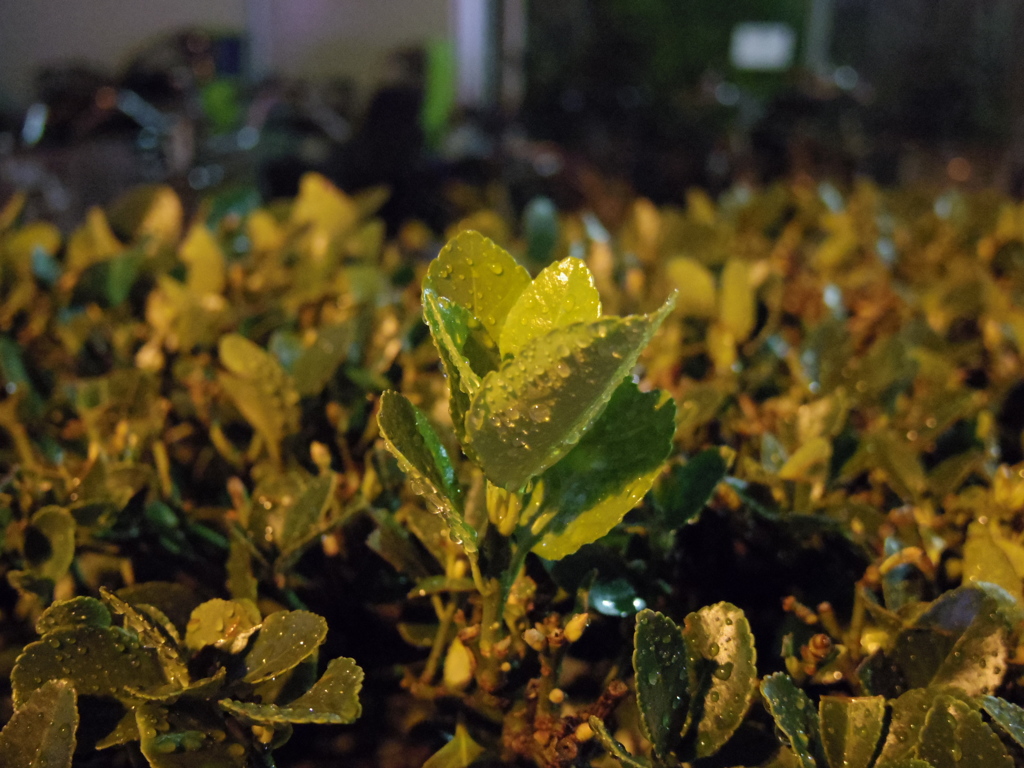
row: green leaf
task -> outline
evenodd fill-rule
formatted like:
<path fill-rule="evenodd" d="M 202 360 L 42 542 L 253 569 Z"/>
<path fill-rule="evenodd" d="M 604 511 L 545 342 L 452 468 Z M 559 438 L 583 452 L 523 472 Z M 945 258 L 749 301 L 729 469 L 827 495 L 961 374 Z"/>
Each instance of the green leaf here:
<path fill-rule="evenodd" d="M 601 314 L 601 303 L 592 275 L 584 262 L 576 257 L 569 257 L 545 268 L 529 286 L 521 292 L 508 314 L 500 335 L 499 347 L 504 356 L 515 355 L 529 342 L 555 329 L 576 323 L 597 321 Z"/>
<path fill-rule="evenodd" d="M 184 632 L 192 611 L 201 602 L 194 590 L 180 583 L 161 581 L 147 581 L 120 588 L 115 593 L 117 597 L 134 605 L 144 604 L 156 608 L 171 621 L 179 636 Z"/>
<path fill-rule="evenodd" d="M 301 396 L 306 397 L 320 394 L 332 378 L 340 365 L 346 360 L 352 339 L 352 327 L 349 323 L 321 327 L 314 342 L 303 350 L 295 361 L 292 371 L 296 389 Z"/>
<path fill-rule="evenodd" d="M 155 650 L 168 680 L 172 684 L 181 687 L 188 686 L 190 679 L 185 660 L 181 657 L 176 631 L 171 624 L 170 631 L 163 623 L 147 613 L 144 607 L 137 607 L 121 599 L 107 589 L 101 587 L 99 592 L 113 611 L 125 617 L 124 628 L 135 633 L 144 646 Z M 169 620 L 159 615 L 169 624 Z M 154 608 L 154 612 L 160 611 Z"/>
<path fill-rule="evenodd" d="M 454 737 L 424 763 L 422 768 L 467 768 L 478 758 L 485 753 L 485 749 L 475 742 L 469 734 L 465 726 L 460 723 L 456 727 Z"/>
<path fill-rule="evenodd" d="M 709 318 L 715 315 L 717 301 L 717 292 L 714 277 L 706 267 L 695 259 L 687 257 L 676 257 L 666 263 L 666 274 L 675 289 L 679 291 L 677 308 L 683 316 Z"/>
<path fill-rule="evenodd" d="M 983 722 L 980 712 L 971 705 L 951 696 L 939 695 L 935 700 L 926 717 L 920 737 L 918 756 L 932 764 L 936 768 L 1013 768 L 1014 762 L 997 735 Z"/>
<path fill-rule="evenodd" d="M 258 596 L 258 582 L 253 573 L 251 546 L 241 531 L 234 527 L 230 530 L 229 549 L 226 565 L 227 577 L 227 586 L 229 594 L 237 600 L 249 600 L 255 602 Z"/>
<path fill-rule="evenodd" d="M 220 700 L 219 705 L 227 711 L 260 723 L 326 723 L 343 724 L 350 723 L 357 719 L 361 712 L 359 697 L 363 679 L 363 672 L 353 659 L 341 657 L 331 660 L 324 674 L 312 688 L 300 697 L 285 705 L 247 703 L 228 699 Z"/>
<path fill-rule="evenodd" d="M 1020 746 L 1024 747 L 1024 708 L 1000 698 L 992 696 L 985 696 L 980 699 L 982 707 L 995 723 Z"/>
<path fill-rule="evenodd" d="M 616 741 L 608 731 L 603 721 L 598 717 L 591 715 L 588 722 L 599 744 L 613 757 L 628 768 L 650 768 L 650 761 L 643 757 L 631 755 L 620 742 Z"/>
<path fill-rule="evenodd" d="M 11 675 L 11 683 L 16 706 L 27 700 L 28 696 L 49 679 L 67 679 L 72 682 L 78 695 L 109 696 L 122 699 L 128 686 L 141 689 L 160 687 L 167 682 L 155 651 L 142 647 L 134 634 L 117 627 L 78 627 L 73 629 L 59 629 L 26 646 L 17 660 Z"/>
<path fill-rule="evenodd" d="M 182 687 L 174 684 L 169 684 L 160 688 L 143 690 L 130 687 L 127 689 L 132 697 L 139 700 L 171 704 L 182 699 L 191 700 L 207 700 L 218 695 L 224 687 L 227 676 L 227 669 L 219 666 L 212 676 L 191 682 Z"/>
<path fill-rule="evenodd" d="M 78 715 L 75 690 L 69 680 L 50 680 L 37 689 L 15 712 L 0 733 L 0 752 L 5 768 L 70 768 L 76 743 L 75 734 L 78 724 Z"/>
<path fill-rule="evenodd" d="M 819 701 L 819 715 L 822 745 L 829 764 L 833 768 L 869 768 L 882 734 L 886 710 L 885 697 L 858 697 L 824 696 Z"/>
<path fill-rule="evenodd" d="M 961 691 L 947 687 L 934 687 L 932 688 L 914 688 L 901 695 L 891 703 L 892 712 L 887 736 L 878 759 L 879 765 L 892 763 L 919 756 L 918 749 L 926 718 L 938 696 L 953 696 L 961 699 L 966 703 L 970 703 L 970 699 Z"/>
<path fill-rule="evenodd" d="M 799 759 L 802 768 L 818 768 L 815 754 L 818 742 L 818 717 L 810 700 L 804 692 L 795 685 L 790 677 L 783 673 L 776 673 L 765 678 L 761 684 L 761 693 L 780 732 L 784 734 L 789 744 Z"/>
<path fill-rule="evenodd" d="M 278 611 L 267 616 L 254 643 L 246 655 L 244 660 L 245 672 L 243 680 L 250 683 L 257 683 L 279 675 L 291 669 L 316 651 L 326 637 L 327 623 L 321 616 L 305 611 Z"/>
<path fill-rule="evenodd" d="M 337 475 L 332 472 L 312 478 L 294 505 L 286 514 L 281 535 L 278 542 L 280 549 L 286 550 L 301 542 L 309 539 L 310 533 L 319 531 L 330 505 L 337 483 Z"/>
<path fill-rule="evenodd" d="M 406 473 L 413 488 L 422 495 L 446 523 L 452 540 L 463 545 L 466 551 L 476 551 L 477 532 L 462 518 L 462 492 L 450 457 L 425 415 L 404 396 L 396 392 L 390 391 L 382 394 L 378 416 L 378 424 L 389 450 L 397 459 L 402 470 Z"/>
<path fill-rule="evenodd" d="M 108 609 L 101 601 L 91 597 L 80 596 L 57 602 L 48 607 L 37 619 L 35 627 L 38 634 L 43 635 L 61 629 L 73 629 L 77 627 L 92 627 L 105 628 L 111 626 L 111 615 Z"/>
<path fill-rule="evenodd" d="M 675 426 L 675 408 L 672 399 L 663 399 L 660 392 L 642 393 L 632 381 L 625 381 L 615 390 L 606 408 L 579 442 L 542 476 L 543 496 L 540 515 L 549 521 L 542 522 L 545 535 L 532 551 L 547 559 L 560 559 L 603 537 L 640 501 L 653 484 L 672 449 Z"/>
<path fill-rule="evenodd" d="M 185 638 L 185 646 L 194 651 L 210 646 L 235 654 L 244 650 L 252 634 L 260 628 L 261 618 L 255 604 L 250 601 L 232 601 L 220 599 L 213 599 L 198 606 L 194 609 L 188 623 Z"/>
<path fill-rule="evenodd" d="M 687 714 L 690 698 L 687 650 L 680 628 L 669 617 L 646 608 L 637 614 L 633 658 L 637 702 L 641 715 L 641 726 L 656 755 L 663 758 L 676 749 Z"/>
<path fill-rule="evenodd" d="M 684 621 L 683 635 L 689 655 L 692 724 L 686 740 L 694 757 L 707 757 L 715 753 L 730 739 L 742 722 L 757 687 L 756 651 L 749 623 L 742 610 L 729 603 L 721 602 L 688 615 Z"/>
<path fill-rule="evenodd" d="M 529 274 L 511 255 L 487 238 L 475 231 L 463 231 L 450 240 L 429 266 L 423 287 L 464 307 L 483 324 L 492 341 L 496 345 L 507 316 L 519 295 L 531 282 Z"/>
<path fill-rule="evenodd" d="M 205 702 L 189 702 L 188 707 L 168 707 L 158 703 L 143 703 L 135 709 L 142 753 L 153 768 L 245 768 L 249 763 L 247 759 L 248 749 L 225 725 L 222 715 Z"/>
<path fill-rule="evenodd" d="M 516 357 L 503 362 L 500 369 L 487 375 L 472 400 L 466 419 L 467 437 L 487 476 L 494 484 L 516 491 L 567 454 L 598 417 L 672 307 L 670 300 L 654 315 L 604 319 L 557 329 L 525 345 Z"/>
<path fill-rule="evenodd" d="M 546 264 L 551 261 L 559 236 L 559 222 L 557 208 L 550 198 L 539 196 L 530 200 L 523 212 L 523 225 L 524 235 L 527 242 L 527 259 L 535 264 Z"/>
<path fill-rule="evenodd" d="M 75 549 L 75 520 L 67 510 L 56 506 L 49 506 L 41 509 L 33 515 L 29 527 L 25 530 L 23 552 L 29 568 L 33 575 L 56 582 L 66 574 L 74 559 Z"/>
<path fill-rule="evenodd" d="M 931 764 L 924 760 L 916 758 L 903 758 L 896 760 L 883 762 L 880 760 L 875 764 L 877 768 L 935 768 Z"/>
<path fill-rule="evenodd" d="M 192 226 L 181 245 L 179 252 L 181 260 L 188 266 L 187 288 L 198 295 L 223 293 L 226 281 L 226 270 L 224 254 L 212 233 L 204 225 L 196 223 Z"/>
<path fill-rule="evenodd" d="M 678 528 L 696 518 L 710 499 L 718 485 L 725 476 L 727 469 L 727 465 L 719 450 L 713 447 L 700 452 L 681 465 L 673 464 L 668 472 L 656 483 L 653 496 L 655 505 L 669 528 Z"/>
<path fill-rule="evenodd" d="M 1021 579 L 1005 551 L 999 546 L 988 526 L 978 522 L 972 522 L 968 527 L 966 540 L 963 546 L 963 583 L 984 582 L 995 584 L 1003 588 L 1020 603 L 1024 603 L 1024 596 Z"/>

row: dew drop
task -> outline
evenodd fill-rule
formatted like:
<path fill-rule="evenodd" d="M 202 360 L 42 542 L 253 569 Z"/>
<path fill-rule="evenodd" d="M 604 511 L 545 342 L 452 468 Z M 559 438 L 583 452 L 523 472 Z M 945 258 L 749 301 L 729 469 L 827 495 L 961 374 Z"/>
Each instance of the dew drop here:
<path fill-rule="evenodd" d="M 59 639 L 54 637 L 48 638 L 48 643 L 52 648 L 57 649 L 61 648 L 61 643 Z"/>
<path fill-rule="evenodd" d="M 550 421 L 551 417 L 549 407 L 542 403 L 536 403 L 529 408 L 529 415 L 531 420 L 537 423 L 545 423 Z"/>
<path fill-rule="evenodd" d="M 503 268 L 501 264 L 495 263 L 491 263 L 489 266 L 491 272 L 495 275 L 503 275 Z"/>

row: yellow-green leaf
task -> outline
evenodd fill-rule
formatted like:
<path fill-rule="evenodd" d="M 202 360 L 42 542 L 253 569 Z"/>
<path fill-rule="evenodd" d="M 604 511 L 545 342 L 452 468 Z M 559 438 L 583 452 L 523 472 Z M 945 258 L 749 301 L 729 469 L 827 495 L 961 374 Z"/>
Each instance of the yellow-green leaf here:
<path fill-rule="evenodd" d="M 744 342 L 754 329 L 756 320 L 756 298 L 751 282 L 750 268 L 746 262 L 738 258 L 730 258 L 726 263 L 721 276 L 721 287 L 719 313 L 719 319 L 723 327 L 729 331 L 737 342 Z"/>
<path fill-rule="evenodd" d="M 600 297 L 595 287 L 592 275 L 584 262 L 574 257 L 570 257 L 546 267 L 529 286 L 521 293 L 509 312 L 501 330 L 499 346 L 503 355 L 516 355 L 521 348 L 534 339 L 554 329 L 579 322 L 589 322 L 597 320 L 601 313 Z"/>
<path fill-rule="evenodd" d="M 673 286 L 679 292 L 676 305 L 678 312 L 685 316 L 707 318 L 713 317 L 716 312 L 718 295 L 713 274 L 705 266 L 695 259 L 687 257 L 681 257 L 670 260 L 666 265 L 666 272 Z"/>
<path fill-rule="evenodd" d="M 18 708 L 0 733 L 0 757 L 5 768 L 70 768 L 76 743 L 76 731 L 79 719 L 77 710 L 75 689 L 69 680 L 51 680 L 40 687 Z"/>
<path fill-rule="evenodd" d="M 181 260 L 188 266 L 187 286 L 189 290 L 200 296 L 207 294 L 223 294 L 226 278 L 225 258 L 222 250 L 210 231 L 204 226 L 198 223 L 193 225 L 181 246 L 179 252 Z"/>
<path fill-rule="evenodd" d="M 469 734 L 465 727 L 460 722 L 456 727 L 454 737 L 443 747 L 435 753 L 424 763 L 423 768 L 467 768 L 485 752 L 484 748 L 475 742 Z"/>

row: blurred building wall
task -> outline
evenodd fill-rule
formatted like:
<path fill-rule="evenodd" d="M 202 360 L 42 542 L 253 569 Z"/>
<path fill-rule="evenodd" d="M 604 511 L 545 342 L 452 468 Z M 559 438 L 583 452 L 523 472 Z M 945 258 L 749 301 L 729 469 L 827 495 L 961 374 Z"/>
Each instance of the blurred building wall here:
<path fill-rule="evenodd" d="M 260 59 L 257 73 L 277 72 L 288 76 L 315 77 L 337 76 L 351 77 L 364 96 L 385 74 L 388 53 L 398 47 L 451 37 L 454 28 L 452 0 L 172 0 L 0 0 L 0 99 L 23 104 L 32 97 L 33 78 L 40 65 L 78 59 L 115 74 L 133 50 L 159 34 L 187 26 L 200 26 L 222 31 L 248 32 L 251 24 L 259 25 L 254 39 Z"/>

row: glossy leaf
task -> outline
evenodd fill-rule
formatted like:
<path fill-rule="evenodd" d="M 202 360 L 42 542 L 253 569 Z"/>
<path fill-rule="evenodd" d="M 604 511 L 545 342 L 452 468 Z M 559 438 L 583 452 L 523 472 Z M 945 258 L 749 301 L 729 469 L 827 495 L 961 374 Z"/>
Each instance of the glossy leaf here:
<path fill-rule="evenodd" d="M 1005 550 L 1000 547 L 989 527 L 978 522 L 973 522 L 968 526 L 967 537 L 963 549 L 963 584 L 975 582 L 988 582 L 1002 587 L 1020 603 L 1024 603 L 1024 594 L 1021 578 Z"/>
<path fill-rule="evenodd" d="M 696 757 L 707 757 L 717 752 L 734 734 L 742 722 L 757 687 L 756 651 L 749 623 L 742 610 L 731 604 L 722 602 L 701 609 L 687 616 L 684 623 L 683 634 L 689 656 L 690 688 L 692 700 L 690 732 L 687 736 L 688 750 Z"/>
<path fill-rule="evenodd" d="M 214 599 L 203 603 L 194 609 L 188 623 L 185 638 L 185 646 L 194 651 L 210 646 L 225 650 L 230 653 L 240 653 L 247 645 L 251 636 L 261 626 L 261 618 L 255 605 L 248 601 L 234 601 Z"/>
<path fill-rule="evenodd" d="M 473 740 L 464 725 L 458 723 L 453 738 L 425 762 L 422 768 L 467 768 L 478 758 L 483 755 L 486 750 Z"/>
<path fill-rule="evenodd" d="M 886 711 L 885 699 L 881 696 L 864 697 L 823 696 L 819 703 L 819 716 L 822 747 L 831 768 L 869 768 L 882 734 Z"/>
<path fill-rule="evenodd" d="M 940 695 L 936 697 L 926 717 L 919 739 L 918 756 L 937 768 L 1013 768 L 1014 762 L 999 738 L 982 719 L 981 715 L 975 707 L 951 696 Z"/>
<path fill-rule="evenodd" d="M 1004 699 L 993 696 L 985 696 L 980 699 L 982 707 L 997 725 L 1020 746 L 1024 747 L 1024 708 Z"/>
<path fill-rule="evenodd" d="M 664 757 L 676 749 L 687 714 L 690 698 L 687 648 L 679 626 L 663 614 L 646 609 L 637 614 L 633 657 L 637 702 L 641 715 L 641 725 L 645 736 L 651 743 L 655 754 Z"/>
<path fill-rule="evenodd" d="M 933 688 L 914 688 L 901 695 L 891 703 L 892 713 L 886 740 L 879 755 L 878 765 L 887 764 L 919 756 L 919 744 L 927 715 L 938 697 L 959 697 L 968 705 L 971 701 L 963 692 L 950 688 L 937 687 Z"/>
<path fill-rule="evenodd" d="M 794 684 L 791 678 L 783 673 L 776 673 L 765 678 L 761 684 L 761 693 L 780 732 L 784 735 L 800 762 L 802 768 L 819 768 L 816 756 L 818 745 L 818 715 L 806 694 Z"/>
<path fill-rule="evenodd" d="M 388 447 L 419 492 L 445 520 L 451 537 L 470 551 L 476 550 L 476 531 L 462 519 L 462 492 L 450 457 L 423 413 L 401 394 L 394 392 L 385 392 L 381 399 L 378 424 Z"/>
<path fill-rule="evenodd" d="M 153 768 L 193 768 L 198 765 L 207 768 L 244 768 L 247 764 L 248 748 L 226 727 L 218 713 L 207 706 L 192 706 L 185 708 L 170 708 L 158 703 L 143 703 L 135 709 L 142 753 Z"/>
<path fill-rule="evenodd" d="M 597 321 L 601 313 L 600 297 L 594 285 L 593 277 L 583 261 L 572 256 L 545 268 L 519 295 L 509 312 L 501 330 L 499 346 L 503 356 L 515 355 L 528 343 L 554 329 L 576 323 Z"/>
<path fill-rule="evenodd" d="M 321 616 L 305 611 L 278 611 L 267 616 L 257 637 L 244 659 L 244 682 L 255 683 L 269 679 L 290 670 L 317 650 L 326 637 L 327 623 Z"/>
<path fill-rule="evenodd" d="M 191 612 L 201 602 L 193 590 L 181 583 L 161 581 L 147 581 L 129 585 L 117 590 L 115 594 L 121 599 L 136 605 L 143 604 L 156 608 L 172 622 L 179 635 L 184 634 Z"/>
<path fill-rule="evenodd" d="M 79 627 L 92 627 L 103 628 L 110 627 L 112 622 L 111 614 L 107 608 L 101 601 L 90 597 L 81 596 L 53 603 L 37 618 L 35 627 L 38 634 L 43 635 L 61 629 L 73 629 Z"/>
<path fill-rule="evenodd" d="M 352 659 L 342 657 L 331 660 L 324 674 L 317 683 L 299 698 L 283 705 L 249 703 L 227 699 L 220 700 L 219 705 L 227 711 L 259 723 L 330 723 L 341 724 L 350 723 L 357 719 L 361 712 L 359 697 L 364 673 Z"/>
<path fill-rule="evenodd" d="M 5 768 L 70 768 L 76 744 L 75 734 L 78 724 L 78 715 L 75 689 L 68 680 L 51 680 L 42 685 L 20 706 L 0 732 L 0 752 Z"/>
<path fill-rule="evenodd" d="M 151 612 L 147 612 L 144 606 L 137 607 L 121 599 L 108 590 L 101 588 L 101 595 L 114 612 L 124 617 L 124 627 L 137 635 L 143 646 L 154 649 L 168 681 L 175 685 L 184 686 L 190 682 L 187 666 L 178 646 L 179 639 L 173 625 L 168 628 L 169 621 L 160 614 L 164 621 L 151 615 L 160 611 L 154 608 Z"/>
<path fill-rule="evenodd" d="M 667 473 L 656 483 L 653 497 L 656 507 L 661 514 L 667 527 L 678 528 L 696 518 L 712 496 L 720 481 L 725 477 L 727 465 L 719 450 L 711 448 L 700 452 L 681 465 L 673 464 Z"/>
<path fill-rule="evenodd" d="M 282 550 L 286 550 L 318 533 L 328 511 L 337 485 L 337 474 L 330 472 L 311 479 L 296 502 L 287 512 L 277 544 Z"/>
<path fill-rule="evenodd" d="M 520 294 L 531 282 L 529 275 L 506 251 L 476 231 L 462 231 L 449 241 L 430 265 L 424 283 L 424 287 L 464 307 L 476 318 L 481 321 L 494 344 L 498 342 L 506 317 Z"/>
<path fill-rule="evenodd" d="M 675 408 L 672 399 L 663 399 L 658 392 L 643 393 L 629 380 L 616 389 L 607 407 L 575 447 L 542 475 L 542 501 L 540 515 L 552 517 L 544 526 L 546 533 L 532 551 L 548 559 L 560 559 L 603 537 L 634 507 L 652 486 L 671 450 L 675 426 Z"/>
<path fill-rule="evenodd" d="M 500 369 L 487 375 L 473 398 L 466 419 L 467 437 L 488 478 L 495 484 L 516 491 L 564 456 L 596 420 L 623 379 L 632 369 L 641 352 L 671 308 L 671 301 L 654 315 L 625 318 L 606 318 L 596 322 L 560 328 L 525 345 L 516 357 L 503 362 Z"/>
<path fill-rule="evenodd" d="M 41 640 L 28 644 L 16 661 L 11 680 L 16 707 L 26 701 L 30 694 L 48 680 L 65 678 L 72 682 L 78 695 L 123 697 L 126 688 L 158 688 L 167 682 L 155 651 L 142 647 L 134 634 L 117 627 L 80 627 L 73 629 L 62 629 L 49 633 Z"/>

